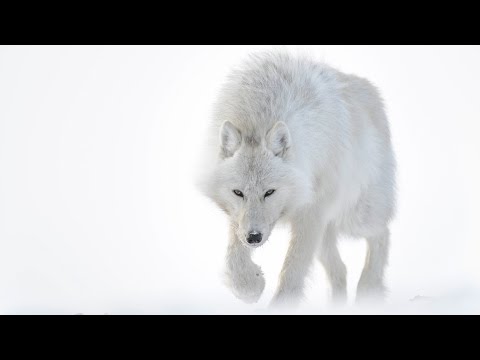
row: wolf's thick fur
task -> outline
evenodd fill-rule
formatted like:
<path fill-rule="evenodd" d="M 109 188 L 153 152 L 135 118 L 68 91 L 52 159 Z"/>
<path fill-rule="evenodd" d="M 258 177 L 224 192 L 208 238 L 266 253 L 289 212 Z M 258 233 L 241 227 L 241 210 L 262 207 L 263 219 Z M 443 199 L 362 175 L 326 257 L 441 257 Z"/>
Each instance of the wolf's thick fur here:
<path fill-rule="evenodd" d="M 260 267 L 251 261 L 252 250 L 266 241 L 275 223 L 280 220 L 290 222 L 292 236 L 275 295 L 272 301 L 273 305 L 296 304 L 302 297 L 304 279 L 314 258 L 318 259 L 324 267 L 330 281 L 333 299 L 344 300 L 346 296 L 346 269 L 337 249 L 338 235 L 366 238 L 368 245 L 367 260 L 357 288 L 357 299 L 384 296 L 385 289 L 383 277 L 389 249 L 389 235 L 388 224 L 393 215 L 395 199 L 395 162 L 391 144 L 389 128 L 382 101 L 377 90 L 370 82 L 357 76 L 344 74 L 322 63 L 280 52 L 264 52 L 252 56 L 238 69 L 232 72 L 223 88 L 215 109 L 215 115 L 211 130 L 212 141 L 215 151 L 209 160 L 213 164 L 204 182 L 204 190 L 231 218 L 231 227 L 227 258 L 227 274 L 229 285 L 236 296 L 247 302 L 258 301 L 265 285 Z M 247 240 L 252 232 L 263 235 L 260 242 L 250 244 Z M 265 193 L 269 190 L 276 190 L 269 196 Z"/>

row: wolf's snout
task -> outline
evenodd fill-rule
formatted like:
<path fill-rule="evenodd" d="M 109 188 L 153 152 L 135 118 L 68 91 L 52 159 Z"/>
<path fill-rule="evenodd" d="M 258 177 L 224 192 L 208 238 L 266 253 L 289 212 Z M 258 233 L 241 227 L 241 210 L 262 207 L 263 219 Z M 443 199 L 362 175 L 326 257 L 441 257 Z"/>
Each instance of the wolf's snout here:
<path fill-rule="evenodd" d="M 262 238 L 262 234 L 254 231 L 248 234 L 247 241 L 250 244 L 257 244 L 261 242 Z"/>

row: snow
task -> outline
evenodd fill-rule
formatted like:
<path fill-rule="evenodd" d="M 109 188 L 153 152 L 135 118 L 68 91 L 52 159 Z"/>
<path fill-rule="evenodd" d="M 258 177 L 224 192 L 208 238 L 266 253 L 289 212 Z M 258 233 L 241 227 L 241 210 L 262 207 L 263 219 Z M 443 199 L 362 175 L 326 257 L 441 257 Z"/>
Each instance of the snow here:
<path fill-rule="evenodd" d="M 0 47 L 0 314 L 151 314 L 266 313 L 288 243 L 288 228 L 276 228 L 266 245 L 256 250 L 255 259 L 262 267 L 268 284 L 258 304 L 246 305 L 236 300 L 220 281 L 229 225 L 224 214 L 196 190 L 193 180 L 213 100 L 226 74 L 244 55 L 260 47 Z M 392 224 L 392 250 L 386 278 L 390 292 L 387 304 L 358 307 L 352 303 L 365 256 L 365 242 L 345 239 L 339 248 L 349 271 L 349 304 L 343 308 L 328 305 L 328 289 L 322 268 L 316 263 L 308 280 L 306 298 L 298 313 L 480 314 L 480 249 L 478 215 L 480 173 L 478 160 L 480 105 L 477 88 L 480 81 L 480 47 L 365 47 L 323 46 L 301 48 L 337 67 L 371 79 L 382 90 L 387 106 L 399 168 L 399 196 L 397 217 Z"/>

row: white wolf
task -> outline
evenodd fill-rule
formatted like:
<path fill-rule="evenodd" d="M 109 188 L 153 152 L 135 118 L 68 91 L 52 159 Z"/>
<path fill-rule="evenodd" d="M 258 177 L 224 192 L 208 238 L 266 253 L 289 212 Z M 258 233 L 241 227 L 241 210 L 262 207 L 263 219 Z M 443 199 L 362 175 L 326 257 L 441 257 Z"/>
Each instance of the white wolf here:
<path fill-rule="evenodd" d="M 204 182 L 204 190 L 231 218 L 230 238 L 227 253 L 227 276 L 229 285 L 236 296 L 247 302 L 256 302 L 264 291 L 265 282 L 260 267 L 251 261 L 251 252 L 267 240 L 275 224 L 280 220 L 290 222 L 292 236 L 272 305 L 296 305 L 302 298 L 304 279 L 315 256 L 325 268 L 332 290 L 333 300 L 346 300 L 346 268 L 339 255 L 336 242 L 339 235 L 366 238 L 368 245 L 368 255 L 357 289 L 357 299 L 384 297 L 384 274 L 389 248 L 389 222 L 393 215 L 395 199 L 395 164 L 388 123 L 382 101 L 377 90 L 370 82 L 357 76 L 344 74 L 326 65 L 306 58 L 274 51 L 254 54 L 239 68 L 232 72 L 222 90 L 216 106 L 210 135 L 214 150 L 207 161 L 211 164 Z"/>

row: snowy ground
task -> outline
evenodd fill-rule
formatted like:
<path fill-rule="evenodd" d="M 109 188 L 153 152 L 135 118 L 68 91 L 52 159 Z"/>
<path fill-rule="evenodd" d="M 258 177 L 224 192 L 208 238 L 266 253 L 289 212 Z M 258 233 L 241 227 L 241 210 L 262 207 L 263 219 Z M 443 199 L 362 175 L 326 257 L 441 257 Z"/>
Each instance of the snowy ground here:
<path fill-rule="evenodd" d="M 227 235 L 227 220 L 216 207 L 195 190 L 193 178 L 212 102 L 225 75 L 245 54 L 259 47 L 0 47 L 0 314 L 42 313 L 83 314 L 180 314 L 264 313 L 274 290 L 288 240 L 288 229 L 277 229 L 254 257 L 265 273 L 267 285 L 264 295 L 256 305 L 242 305 L 222 286 L 221 275 Z M 382 91 L 387 104 L 399 167 L 399 191 L 398 214 L 392 225 L 392 248 L 387 277 L 390 295 L 385 307 L 357 308 L 351 304 L 364 259 L 365 242 L 347 239 L 341 243 L 341 252 L 349 271 L 350 305 L 334 309 L 327 304 L 328 289 L 322 268 L 316 263 L 308 281 L 306 300 L 298 313 L 390 313 L 447 314 L 480 313 L 480 236 L 478 224 L 479 203 L 480 105 L 478 98 L 480 47 L 343 47 L 321 46 L 305 50 L 347 72 L 353 72 L 371 79 Z"/>

